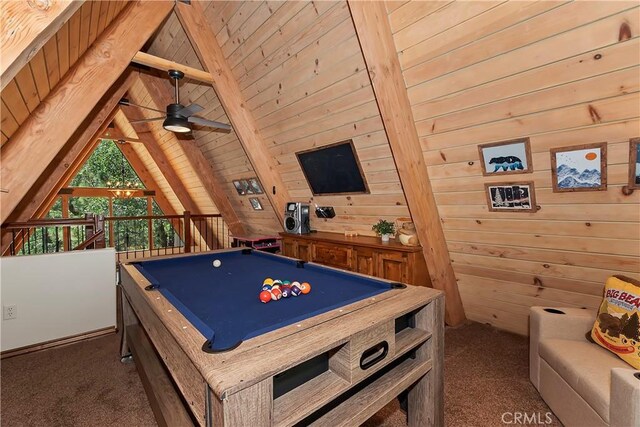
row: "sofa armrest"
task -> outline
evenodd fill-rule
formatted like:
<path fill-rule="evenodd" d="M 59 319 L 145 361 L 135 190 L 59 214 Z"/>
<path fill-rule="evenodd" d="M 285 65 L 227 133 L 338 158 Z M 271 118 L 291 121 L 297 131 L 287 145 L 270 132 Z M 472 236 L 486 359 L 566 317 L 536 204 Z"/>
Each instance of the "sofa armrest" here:
<path fill-rule="evenodd" d="M 559 339 L 574 340 L 578 341 L 585 340 L 585 333 L 591 329 L 594 323 L 596 315 L 596 311 L 592 310 L 573 308 L 561 308 L 531 307 L 530 312 L 530 379 L 537 389 L 539 386 L 539 374 L 540 358 L 538 350 L 539 348 L 539 342 L 543 339 Z"/>
<path fill-rule="evenodd" d="M 610 416 L 610 427 L 640 427 L 640 371 L 629 368 L 613 368 L 611 372 Z"/>

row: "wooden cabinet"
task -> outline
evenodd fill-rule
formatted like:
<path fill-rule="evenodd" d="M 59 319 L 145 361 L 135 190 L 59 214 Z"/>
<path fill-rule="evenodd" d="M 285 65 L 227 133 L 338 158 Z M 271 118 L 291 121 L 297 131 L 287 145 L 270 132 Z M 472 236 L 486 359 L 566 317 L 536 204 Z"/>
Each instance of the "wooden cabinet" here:
<path fill-rule="evenodd" d="M 375 267 L 374 256 L 374 252 L 372 249 L 364 247 L 355 247 L 354 252 L 354 267 L 353 271 L 363 274 L 371 275 L 375 275 L 376 270 Z"/>
<path fill-rule="evenodd" d="M 305 235 L 297 235 L 285 233 L 280 233 L 283 239 L 283 255 L 360 273 L 383 278 L 394 281 L 422 286 L 432 286 L 421 247 L 414 247 L 404 246 L 396 242 L 382 243 L 379 238 L 366 236 L 348 237 L 336 233 L 322 232 L 317 232 Z"/>

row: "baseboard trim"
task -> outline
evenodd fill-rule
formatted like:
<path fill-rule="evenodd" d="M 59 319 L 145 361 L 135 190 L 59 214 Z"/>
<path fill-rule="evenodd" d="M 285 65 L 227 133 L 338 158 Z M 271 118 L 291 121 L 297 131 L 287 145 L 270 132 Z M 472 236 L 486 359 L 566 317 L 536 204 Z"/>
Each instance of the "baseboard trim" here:
<path fill-rule="evenodd" d="M 109 334 L 116 333 L 116 327 L 113 326 L 108 327 L 75 335 L 40 343 L 0 352 L 0 359 L 4 359 L 40 351 L 53 348 L 67 345 L 82 341 L 104 336 Z"/>

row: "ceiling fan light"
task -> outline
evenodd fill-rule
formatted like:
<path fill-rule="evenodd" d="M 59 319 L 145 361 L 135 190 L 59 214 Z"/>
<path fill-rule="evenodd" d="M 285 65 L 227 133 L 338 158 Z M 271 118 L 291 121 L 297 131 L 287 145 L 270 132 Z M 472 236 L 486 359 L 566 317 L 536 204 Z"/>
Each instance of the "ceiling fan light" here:
<path fill-rule="evenodd" d="M 181 133 L 186 133 L 192 131 L 187 120 L 176 117 L 172 117 L 168 116 L 163 123 L 163 128 L 168 131 L 172 132 Z"/>

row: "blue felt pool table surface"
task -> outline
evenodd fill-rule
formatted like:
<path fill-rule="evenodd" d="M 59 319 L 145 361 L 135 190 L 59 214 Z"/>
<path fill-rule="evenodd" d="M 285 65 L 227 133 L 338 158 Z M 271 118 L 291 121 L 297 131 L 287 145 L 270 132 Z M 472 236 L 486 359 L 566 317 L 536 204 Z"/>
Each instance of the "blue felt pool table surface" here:
<path fill-rule="evenodd" d="M 155 288 L 148 292 L 159 292 L 197 328 L 209 340 L 203 349 L 211 351 L 225 351 L 236 347 L 243 341 L 274 330 L 388 291 L 394 287 L 391 283 L 350 273 L 250 249 L 242 249 L 136 262 L 132 263 Z M 265 278 L 303 282 L 307 282 L 312 286 L 309 294 L 263 303 L 258 298 Z M 213 267 L 214 260 L 222 261 L 220 267 Z"/>

